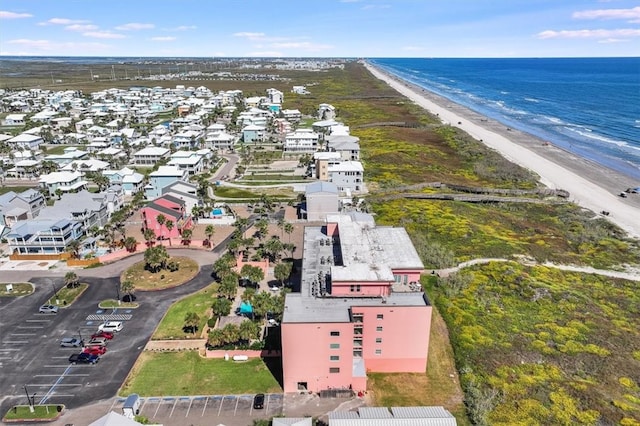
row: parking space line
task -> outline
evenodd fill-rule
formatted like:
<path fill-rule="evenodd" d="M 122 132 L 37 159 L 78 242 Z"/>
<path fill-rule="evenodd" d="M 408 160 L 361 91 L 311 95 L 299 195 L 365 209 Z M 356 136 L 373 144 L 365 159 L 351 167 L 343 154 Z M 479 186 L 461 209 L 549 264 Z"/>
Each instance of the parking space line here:
<path fill-rule="evenodd" d="M 189 406 L 185 415 L 185 417 L 188 417 L 191 406 L 193 402 L 193 397 L 192 399 L 191 397 Z"/>
<path fill-rule="evenodd" d="M 154 412 L 154 417 L 158 416 L 157 415 L 157 413 L 159 409 L 162 404 L 162 400 L 160 400 L 156 409 L 155 414 Z"/>
<path fill-rule="evenodd" d="M 175 400 L 170 413 L 169 416 L 170 417 L 171 417 L 174 411 L 176 405 L 178 401 L 178 399 Z"/>
<path fill-rule="evenodd" d="M 50 387 L 55 385 L 56 386 L 67 386 L 65 387 L 74 386 L 80 386 L 84 385 L 82 383 L 68 384 L 57 384 L 57 385 L 54 383 L 47 383 L 45 384 L 27 384 L 27 386 L 32 387 Z"/>
<path fill-rule="evenodd" d="M 44 367 L 51 368 L 65 368 L 69 367 L 69 364 L 64 364 L 66 365 L 44 365 Z"/>
<path fill-rule="evenodd" d="M 53 320 L 49 319 L 27 319 L 26 322 L 50 322 Z"/>
<path fill-rule="evenodd" d="M 21 340 L 11 341 L 7 340 L 2 342 L 4 344 L 26 344 L 30 342 L 27 340 Z"/>
<path fill-rule="evenodd" d="M 207 405 L 209 399 L 207 396 L 205 399 L 205 403 L 203 409 L 201 417 L 203 417 L 204 416 Z"/>
<path fill-rule="evenodd" d="M 236 414 L 238 405 L 240 398 L 236 398 L 236 402 L 234 410 L 234 417 Z"/>
<path fill-rule="evenodd" d="M 0 350 L 0 352 L 15 351 L 20 351 L 23 349 L 17 348 L 4 348 Z"/>
<path fill-rule="evenodd" d="M 44 325 L 39 325 L 41 326 L 18 326 L 15 328 L 20 329 L 41 329 L 45 327 Z"/>
<path fill-rule="evenodd" d="M 37 335 L 37 333 L 10 333 L 11 336 L 33 336 Z"/>
<path fill-rule="evenodd" d="M 220 416 L 222 405 L 223 405 L 224 399 L 225 396 L 223 394 L 220 406 L 218 412 L 218 416 Z"/>
<path fill-rule="evenodd" d="M 59 374 L 41 374 L 37 375 L 34 375 L 34 377 L 58 377 L 61 375 Z M 81 377 L 85 377 L 90 375 L 88 374 L 69 374 L 65 376 L 68 377 L 76 377 L 74 376 Z"/>

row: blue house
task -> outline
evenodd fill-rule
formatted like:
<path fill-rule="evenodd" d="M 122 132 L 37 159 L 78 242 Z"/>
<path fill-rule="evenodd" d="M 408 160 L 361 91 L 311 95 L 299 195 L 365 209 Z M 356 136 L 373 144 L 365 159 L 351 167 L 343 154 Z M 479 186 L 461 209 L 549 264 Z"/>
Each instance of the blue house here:
<path fill-rule="evenodd" d="M 152 200 L 161 196 L 162 194 L 162 189 L 175 182 L 181 180 L 186 181 L 187 177 L 187 172 L 174 166 L 162 166 L 156 171 L 152 172 L 149 176 L 149 182 L 144 188 L 146 200 Z"/>

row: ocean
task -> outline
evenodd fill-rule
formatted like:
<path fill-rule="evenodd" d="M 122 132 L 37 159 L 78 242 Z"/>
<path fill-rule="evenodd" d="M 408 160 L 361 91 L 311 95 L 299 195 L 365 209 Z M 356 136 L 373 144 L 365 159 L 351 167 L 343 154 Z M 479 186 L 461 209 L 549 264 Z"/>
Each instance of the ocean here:
<path fill-rule="evenodd" d="M 640 58 L 524 58 L 502 59 L 458 59 L 376 58 L 367 60 L 374 65 L 400 78 L 511 127 L 537 136 L 554 145 L 629 176 L 640 184 Z"/>

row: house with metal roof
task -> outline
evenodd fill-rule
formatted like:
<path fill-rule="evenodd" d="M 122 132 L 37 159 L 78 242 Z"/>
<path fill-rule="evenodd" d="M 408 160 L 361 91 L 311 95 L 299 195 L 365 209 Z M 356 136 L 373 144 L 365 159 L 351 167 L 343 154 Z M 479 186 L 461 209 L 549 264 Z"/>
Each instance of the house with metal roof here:
<path fill-rule="evenodd" d="M 329 422 L 329 426 L 456 426 L 457 422 L 454 416 L 442 406 L 418 406 L 416 407 L 392 407 L 389 409 L 385 407 L 360 407 L 355 411 L 333 411 L 328 413 Z"/>
<path fill-rule="evenodd" d="M 71 241 L 80 239 L 83 235 L 82 224 L 78 222 L 66 219 L 50 219 L 39 218 L 31 220 L 21 221 L 16 224 L 6 236 L 11 253 L 26 254 L 59 254 L 64 253 L 67 246 Z"/>

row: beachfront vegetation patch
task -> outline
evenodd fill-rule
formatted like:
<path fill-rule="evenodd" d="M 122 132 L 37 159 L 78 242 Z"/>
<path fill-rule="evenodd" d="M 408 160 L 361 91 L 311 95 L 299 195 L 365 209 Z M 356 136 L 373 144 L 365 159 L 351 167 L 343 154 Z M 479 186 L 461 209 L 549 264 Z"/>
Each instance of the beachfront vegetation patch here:
<path fill-rule="evenodd" d="M 163 318 L 152 337 L 153 340 L 175 339 L 199 338 L 202 331 L 203 331 L 208 318 L 210 317 L 209 313 L 212 303 L 216 298 L 219 285 L 214 283 L 205 288 L 172 304 Z M 196 313 L 200 319 L 200 323 L 197 329 L 198 333 L 194 335 L 190 330 L 184 330 L 185 318 L 188 312 Z"/>
<path fill-rule="evenodd" d="M 565 272 L 545 267 L 527 267 L 515 262 L 495 263 L 472 268 L 430 284 L 429 292 L 449 326 L 456 361 L 466 395 L 471 418 L 477 424 L 508 424 L 533 422 L 539 424 L 616 424 L 624 417 L 640 419 L 639 362 L 633 355 L 640 347 L 640 293 L 636 282 L 585 274 Z"/>
<path fill-rule="evenodd" d="M 200 356 L 197 351 L 188 351 L 184 352 L 157 352 L 142 352 L 120 391 L 120 395 L 124 396 L 134 393 L 144 396 L 171 395 L 214 395 L 267 393 L 282 392 L 281 388 L 271 372 L 260 358 L 253 358 L 243 362 L 226 361 L 222 359 L 207 359 Z"/>

